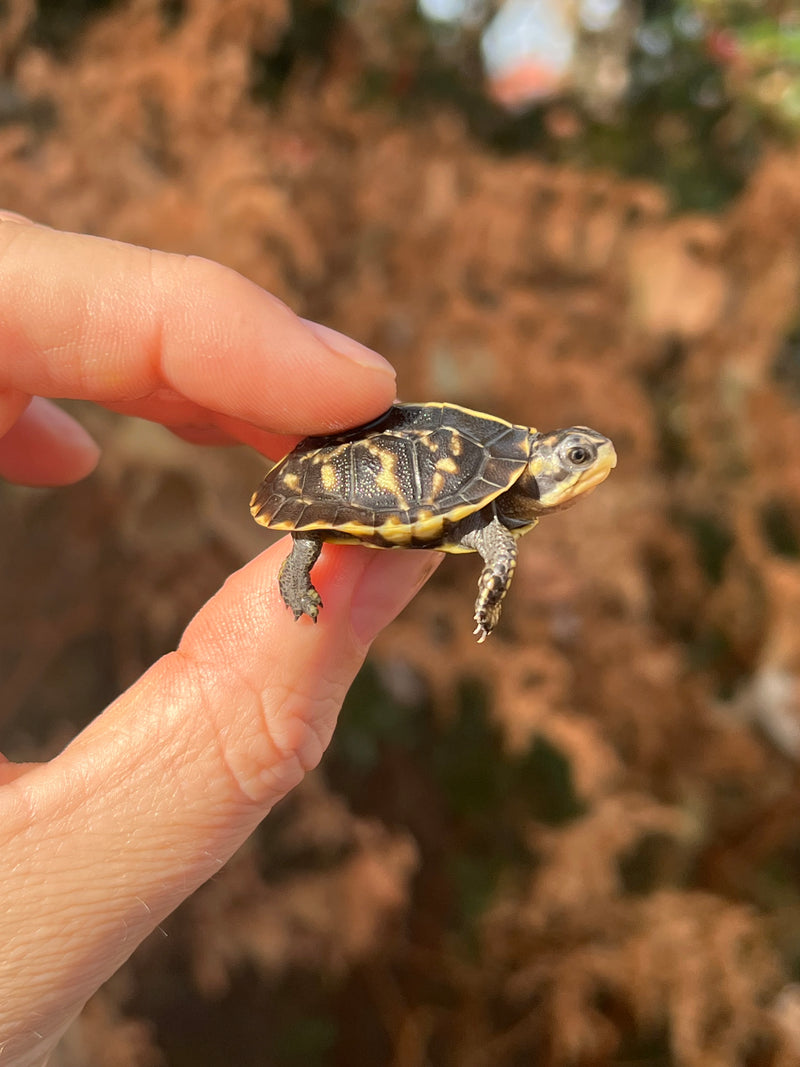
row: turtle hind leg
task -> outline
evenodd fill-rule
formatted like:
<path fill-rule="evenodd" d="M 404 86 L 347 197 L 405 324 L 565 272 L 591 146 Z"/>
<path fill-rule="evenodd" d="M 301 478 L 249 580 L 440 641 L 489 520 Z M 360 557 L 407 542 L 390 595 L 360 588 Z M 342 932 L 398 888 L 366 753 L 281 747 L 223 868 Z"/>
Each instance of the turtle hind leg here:
<path fill-rule="evenodd" d="M 502 607 L 502 602 L 510 587 L 517 561 L 517 547 L 516 540 L 507 528 L 495 517 L 486 525 L 465 534 L 460 540 L 463 544 L 476 550 L 484 560 L 485 565 L 480 577 L 474 615 L 476 626 L 474 633 L 478 636 L 478 642 L 482 643 L 498 623 Z"/>
<path fill-rule="evenodd" d="M 319 609 L 322 605 L 321 597 L 310 581 L 310 572 L 320 554 L 323 542 L 320 534 L 298 533 L 292 535 L 293 539 L 292 550 L 281 565 L 278 578 L 280 591 L 286 605 L 292 610 L 296 622 L 305 614 L 316 622 Z"/>

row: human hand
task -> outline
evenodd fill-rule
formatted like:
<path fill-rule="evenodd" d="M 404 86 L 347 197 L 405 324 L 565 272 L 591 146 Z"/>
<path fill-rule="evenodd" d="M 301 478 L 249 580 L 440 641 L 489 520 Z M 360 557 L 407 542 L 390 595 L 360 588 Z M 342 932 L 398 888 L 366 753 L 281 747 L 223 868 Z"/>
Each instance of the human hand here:
<path fill-rule="evenodd" d="M 340 705 L 374 635 L 402 609 L 435 565 L 436 555 L 327 546 L 313 576 L 326 604 L 318 625 L 293 622 L 278 593 L 277 572 L 287 547 L 279 543 L 235 573 L 189 625 L 177 650 L 161 659 L 50 763 L 19 765 L 0 759 L 0 843 L 4 873 L 0 914 L 0 1059 L 11 1067 L 40 1065 L 88 998 L 170 911 L 220 868 L 265 815 L 319 760 L 331 736 Z M 77 397 L 160 422 L 192 441 L 244 441 L 276 457 L 301 435 L 353 426 L 383 412 L 394 399 L 394 375 L 382 358 L 335 332 L 299 319 L 277 300 L 235 273 L 208 262 L 50 230 L 6 214 L 0 217 L 0 475 L 22 484 L 66 484 L 89 474 L 99 457 L 95 444 L 71 418 L 43 397 Z"/>

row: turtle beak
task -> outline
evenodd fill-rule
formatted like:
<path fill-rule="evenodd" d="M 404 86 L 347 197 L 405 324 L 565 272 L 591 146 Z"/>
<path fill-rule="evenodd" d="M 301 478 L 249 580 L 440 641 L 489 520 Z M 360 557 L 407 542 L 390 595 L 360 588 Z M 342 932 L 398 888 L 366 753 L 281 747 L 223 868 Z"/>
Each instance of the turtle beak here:
<path fill-rule="evenodd" d="M 591 469 L 587 471 L 579 480 L 580 494 L 584 495 L 592 491 L 605 480 L 617 464 L 617 455 L 614 447 L 610 440 L 606 440 L 599 448 L 597 460 Z"/>

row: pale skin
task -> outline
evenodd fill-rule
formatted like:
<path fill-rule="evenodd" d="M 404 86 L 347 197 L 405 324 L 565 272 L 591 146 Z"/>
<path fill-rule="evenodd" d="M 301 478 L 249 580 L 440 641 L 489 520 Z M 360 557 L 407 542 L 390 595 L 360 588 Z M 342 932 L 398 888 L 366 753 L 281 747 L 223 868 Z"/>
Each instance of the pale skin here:
<path fill-rule="evenodd" d="M 329 742 L 341 703 L 372 639 L 404 606 L 440 559 L 438 553 L 396 553 L 327 545 L 314 573 L 326 606 L 318 624 L 296 623 L 279 596 L 277 574 L 287 548 L 282 542 L 240 569 L 189 623 L 178 649 L 160 660 L 49 763 L 20 765 L 0 757 L 0 846 L 2 858 L 0 925 L 0 1063 L 14 1067 L 40 1066 L 91 995 L 177 905 L 220 868 L 276 803 L 317 763 Z M 232 271 L 211 263 L 52 230 L 0 212 L 0 477 L 28 485 L 67 485 L 89 475 L 100 458 L 96 444 L 47 397 L 86 399 L 116 411 L 154 420 L 195 443 L 244 442 L 276 458 L 302 436 L 335 431 L 373 419 L 395 400 L 394 374 L 382 358 L 338 333 L 299 319 L 282 303 Z"/>

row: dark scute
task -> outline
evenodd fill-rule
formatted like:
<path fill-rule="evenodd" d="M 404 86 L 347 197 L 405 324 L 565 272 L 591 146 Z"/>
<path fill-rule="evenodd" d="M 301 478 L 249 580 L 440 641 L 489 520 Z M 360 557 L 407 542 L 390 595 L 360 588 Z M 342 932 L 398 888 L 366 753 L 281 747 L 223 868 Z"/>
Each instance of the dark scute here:
<path fill-rule="evenodd" d="M 282 502 L 284 498 L 274 493 L 271 488 L 265 487 L 263 483 L 254 497 L 251 506 L 251 512 L 255 518 L 259 518 L 263 516 L 268 516 L 271 520 L 275 512 Z"/>
<path fill-rule="evenodd" d="M 333 456 L 334 446 L 317 450 L 321 462 L 311 462 L 307 460 L 302 464 L 293 461 L 292 471 L 302 476 L 302 495 L 306 500 L 321 501 L 334 501 L 347 500 L 353 497 L 354 488 L 352 482 L 352 464 L 349 449 Z M 323 467 L 332 468 L 334 472 L 334 485 L 330 488 L 326 488 L 323 479 Z"/>
<path fill-rule="evenodd" d="M 278 499 L 277 505 L 271 513 L 270 524 L 287 524 L 294 528 L 307 524 L 310 520 L 307 512 L 311 509 L 302 499 L 295 497 Z"/>
<path fill-rule="evenodd" d="M 331 528 L 340 528 L 353 523 L 371 527 L 378 525 L 379 521 L 374 511 L 368 508 L 343 505 L 334 509 L 329 516 L 331 520 Z M 318 517 L 322 518 L 323 513 L 321 508 Z"/>

